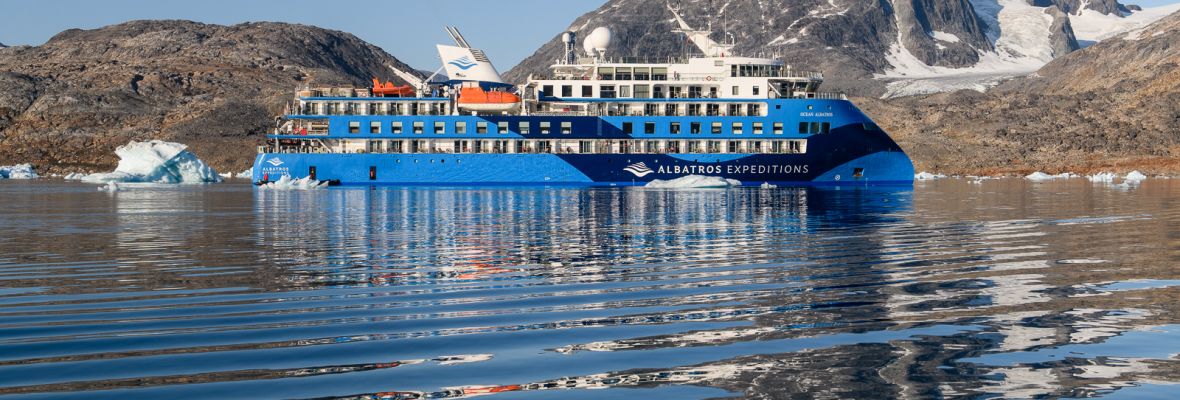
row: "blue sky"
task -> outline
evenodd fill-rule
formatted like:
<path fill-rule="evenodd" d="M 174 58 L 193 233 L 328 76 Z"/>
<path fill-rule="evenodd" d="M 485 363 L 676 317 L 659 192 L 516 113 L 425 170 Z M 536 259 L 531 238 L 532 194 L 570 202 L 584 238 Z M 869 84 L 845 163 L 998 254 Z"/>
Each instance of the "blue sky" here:
<path fill-rule="evenodd" d="M 451 42 L 442 27 L 448 25 L 458 26 L 472 45 L 484 49 L 502 72 L 516 64 L 567 27 L 575 18 L 604 4 L 607 0 L 494 0 L 398 1 L 222 0 L 183 1 L 153 0 L 70 0 L 10 1 L 0 4 L 0 42 L 9 45 L 40 45 L 60 31 L 71 28 L 89 29 L 136 19 L 185 19 L 208 23 L 229 24 L 251 21 L 277 21 L 308 24 L 352 33 L 417 68 L 434 70 L 439 66 L 433 44 Z M 1176 3 L 1180 0 L 1124 0 L 1123 4 L 1137 4 L 1147 7 Z"/>

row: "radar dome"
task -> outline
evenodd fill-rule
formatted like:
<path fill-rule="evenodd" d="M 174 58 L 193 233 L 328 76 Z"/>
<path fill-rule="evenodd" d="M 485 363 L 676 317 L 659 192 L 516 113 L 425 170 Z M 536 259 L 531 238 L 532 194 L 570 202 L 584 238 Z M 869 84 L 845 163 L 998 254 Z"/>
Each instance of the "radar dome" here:
<path fill-rule="evenodd" d="M 600 27 L 593 30 L 586 38 L 582 46 L 588 55 L 599 55 L 603 53 L 609 48 L 611 40 L 612 33 L 610 29 L 606 27 Z"/>

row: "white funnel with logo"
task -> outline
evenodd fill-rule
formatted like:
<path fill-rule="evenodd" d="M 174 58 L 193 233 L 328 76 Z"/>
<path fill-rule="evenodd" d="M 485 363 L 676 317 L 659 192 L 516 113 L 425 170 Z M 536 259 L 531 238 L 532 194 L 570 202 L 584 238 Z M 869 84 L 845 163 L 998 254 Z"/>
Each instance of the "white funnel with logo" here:
<path fill-rule="evenodd" d="M 441 45 L 437 46 L 440 57 L 447 74 L 451 81 L 503 83 L 503 79 L 482 50 L 472 48 L 455 27 L 446 27 L 447 31 L 458 45 L 454 46 Z"/>

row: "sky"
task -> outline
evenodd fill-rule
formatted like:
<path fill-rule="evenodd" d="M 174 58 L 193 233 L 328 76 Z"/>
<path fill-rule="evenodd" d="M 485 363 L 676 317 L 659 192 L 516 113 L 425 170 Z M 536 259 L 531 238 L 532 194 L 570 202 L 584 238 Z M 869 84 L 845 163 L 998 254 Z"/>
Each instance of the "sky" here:
<path fill-rule="evenodd" d="M 607 0 L 447 0 L 443 1 L 401 0 L 332 1 L 284 0 L 210 0 L 188 1 L 156 0 L 44 0 L 30 1 L 0 0 L 0 43 L 7 45 L 40 45 L 61 31 L 72 28 L 91 29 L 137 19 L 184 19 L 207 23 L 226 24 L 263 21 L 298 23 L 345 31 L 382 48 L 395 57 L 418 69 L 436 70 L 440 65 L 434 44 L 453 44 L 443 25 L 456 26 L 472 46 L 484 50 L 499 70 L 506 71 L 567 28 L 579 16 L 600 7 Z"/>
<path fill-rule="evenodd" d="M 207 23 L 228 24 L 257 21 L 275 21 L 306 24 L 348 32 L 382 48 L 392 55 L 418 69 L 435 70 L 440 65 L 433 45 L 452 43 L 442 26 L 457 26 L 473 47 L 484 49 L 500 71 L 507 71 L 565 29 L 579 16 L 600 7 L 607 0 L 457 0 L 435 1 L 409 0 L 320 1 L 300 0 L 211 0 L 189 1 L 154 0 L 42 0 L 34 1 L 0 0 L 0 42 L 9 45 L 40 45 L 58 32 L 72 28 L 91 29 L 137 19 L 184 19 Z M 1123 4 L 1137 4 L 1147 7 L 1176 3 L 1180 0 L 1123 0 Z"/>

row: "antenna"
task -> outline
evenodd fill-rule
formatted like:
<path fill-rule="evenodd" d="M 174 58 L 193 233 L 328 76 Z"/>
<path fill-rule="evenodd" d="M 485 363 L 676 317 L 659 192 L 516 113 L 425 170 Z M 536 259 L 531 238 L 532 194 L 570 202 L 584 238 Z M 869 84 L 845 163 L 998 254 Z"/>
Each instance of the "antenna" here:
<path fill-rule="evenodd" d="M 455 42 L 457 46 L 465 48 L 472 48 L 456 27 L 446 26 L 445 28 L 447 32 Z"/>

